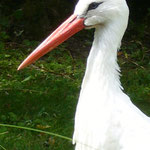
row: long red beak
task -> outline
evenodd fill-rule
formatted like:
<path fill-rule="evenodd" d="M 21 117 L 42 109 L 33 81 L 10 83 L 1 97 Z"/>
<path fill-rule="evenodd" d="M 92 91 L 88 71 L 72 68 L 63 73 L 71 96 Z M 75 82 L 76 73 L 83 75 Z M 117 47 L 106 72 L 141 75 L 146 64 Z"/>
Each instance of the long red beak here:
<path fill-rule="evenodd" d="M 18 70 L 22 69 L 34 62 L 47 53 L 62 43 L 73 35 L 81 30 L 85 27 L 84 24 L 84 18 L 77 18 L 77 16 L 76 15 L 72 15 L 63 23 L 49 36 L 27 57 L 21 64 L 18 68 Z"/>

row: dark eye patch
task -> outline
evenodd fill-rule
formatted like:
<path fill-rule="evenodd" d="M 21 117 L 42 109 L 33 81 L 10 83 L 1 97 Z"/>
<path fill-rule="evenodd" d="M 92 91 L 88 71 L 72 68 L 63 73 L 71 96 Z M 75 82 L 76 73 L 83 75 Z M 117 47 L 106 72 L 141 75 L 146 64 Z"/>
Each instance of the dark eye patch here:
<path fill-rule="evenodd" d="M 96 9 L 99 5 L 103 3 L 104 2 L 98 2 L 100 3 L 96 2 L 93 2 L 89 5 L 88 10 L 88 11 L 94 9 Z"/>

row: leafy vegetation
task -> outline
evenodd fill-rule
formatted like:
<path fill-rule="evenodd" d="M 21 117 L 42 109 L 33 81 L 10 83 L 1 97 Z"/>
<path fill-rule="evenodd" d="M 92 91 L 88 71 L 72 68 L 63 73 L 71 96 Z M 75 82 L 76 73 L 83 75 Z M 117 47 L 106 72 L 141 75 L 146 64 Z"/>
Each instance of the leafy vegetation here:
<path fill-rule="evenodd" d="M 24 126 L 32 127 L 42 129 L 46 129 L 72 138 L 74 112 L 80 87 L 81 77 L 83 70 L 81 70 L 83 67 L 83 63 L 80 59 L 74 60 L 64 46 L 59 47 L 59 49 L 52 52 L 51 55 L 47 56 L 40 61 L 36 65 L 32 65 L 31 67 L 19 72 L 16 69 L 19 64 L 23 58 L 26 54 L 20 52 L 19 48 L 13 49 L 15 48 L 9 46 L 9 48 L 2 51 L 0 57 L 2 58 L 0 62 L 1 70 L 3 70 L 0 77 L 0 113 L 1 111 L 0 118 L 1 122 L 9 124 L 14 124 Z M 32 134 L 26 131 L 22 132 L 19 130 L 15 130 L 9 129 L 2 127 L 0 129 L 0 133 L 7 132 L 9 133 L 0 136 L 0 144 L 4 146 L 8 149 L 28 149 L 43 149 L 50 146 L 54 149 L 66 149 L 65 142 L 46 135 L 38 134 Z M 67 144 L 72 147 L 70 142 Z M 34 141 L 30 139 L 34 137 Z M 25 46 L 26 49 L 29 46 Z M 42 62 L 46 61 L 46 63 Z"/>

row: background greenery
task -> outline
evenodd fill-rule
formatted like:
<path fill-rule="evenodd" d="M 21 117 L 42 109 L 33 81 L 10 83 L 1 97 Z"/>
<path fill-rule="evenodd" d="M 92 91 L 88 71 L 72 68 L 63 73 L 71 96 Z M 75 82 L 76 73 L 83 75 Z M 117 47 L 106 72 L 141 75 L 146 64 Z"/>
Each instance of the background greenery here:
<path fill-rule="evenodd" d="M 12 0 L 1 0 L 0 3 L 0 123 L 12 124 L 36 128 L 72 137 L 74 120 L 74 115 L 81 83 L 85 68 L 86 60 L 92 42 L 93 34 L 93 30 L 82 31 L 41 59 L 38 62 L 23 70 L 18 72 L 16 69 L 21 62 L 40 42 L 66 18 L 72 13 L 76 1 L 70 0 L 31 0 Z M 120 52 L 118 53 L 119 63 L 122 69 L 122 75 L 121 80 L 126 93 L 130 96 L 135 104 L 147 114 L 150 115 L 150 37 L 150 8 L 146 1 L 128 1 L 131 12 L 129 26 L 123 40 Z M 8 150 L 69 150 L 73 149 L 71 142 L 47 135 L 3 127 L 0 127 L 0 144 Z"/>

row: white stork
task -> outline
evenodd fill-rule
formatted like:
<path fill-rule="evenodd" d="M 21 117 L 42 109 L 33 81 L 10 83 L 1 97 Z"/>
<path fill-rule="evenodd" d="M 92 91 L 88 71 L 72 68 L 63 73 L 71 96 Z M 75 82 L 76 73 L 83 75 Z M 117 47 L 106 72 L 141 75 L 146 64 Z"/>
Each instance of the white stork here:
<path fill-rule="evenodd" d="M 94 40 L 87 62 L 86 72 L 83 80 L 75 117 L 75 128 L 73 138 L 73 143 L 76 144 L 76 150 L 150 150 L 150 119 L 135 106 L 124 92 L 120 82 L 119 74 L 120 70 L 117 61 L 117 49 L 120 47 L 122 38 L 126 29 L 128 22 L 129 11 L 125 0 L 79 0 L 73 15 L 70 17 L 56 30 L 41 44 L 29 55 L 19 67 L 18 70 L 22 69 L 36 60 L 57 46 L 77 32 L 85 28 L 95 28 L 95 33 Z"/>

